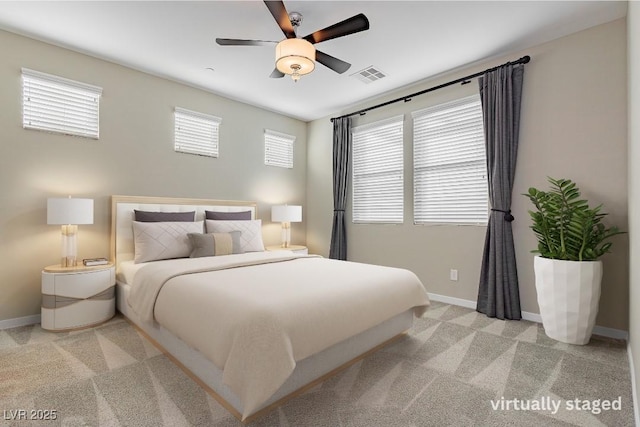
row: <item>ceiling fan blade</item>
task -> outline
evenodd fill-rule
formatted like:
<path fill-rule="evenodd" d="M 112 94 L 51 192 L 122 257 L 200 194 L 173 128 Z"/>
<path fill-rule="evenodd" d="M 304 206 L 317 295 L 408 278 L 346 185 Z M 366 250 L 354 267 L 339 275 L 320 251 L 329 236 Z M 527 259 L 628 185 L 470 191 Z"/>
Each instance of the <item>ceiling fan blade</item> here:
<path fill-rule="evenodd" d="M 283 32 L 287 38 L 296 38 L 296 34 L 290 20 L 289 15 L 282 1 L 270 1 L 264 0 L 264 2 L 267 7 Z"/>
<path fill-rule="evenodd" d="M 313 44 L 359 32 L 364 31 L 369 29 L 369 22 L 365 15 L 361 13 L 345 20 L 308 35 L 303 38 Z"/>
<path fill-rule="evenodd" d="M 279 43 L 274 41 L 252 40 L 232 39 L 220 38 L 216 38 L 216 43 L 222 46 L 271 46 Z"/>
<path fill-rule="evenodd" d="M 316 50 L 316 61 L 338 73 L 341 74 L 348 70 L 351 66 L 351 64 L 334 57 L 323 52 Z"/>
<path fill-rule="evenodd" d="M 280 78 L 284 77 L 284 73 L 280 72 L 276 67 L 272 73 L 271 72 L 270 78 Z"/>

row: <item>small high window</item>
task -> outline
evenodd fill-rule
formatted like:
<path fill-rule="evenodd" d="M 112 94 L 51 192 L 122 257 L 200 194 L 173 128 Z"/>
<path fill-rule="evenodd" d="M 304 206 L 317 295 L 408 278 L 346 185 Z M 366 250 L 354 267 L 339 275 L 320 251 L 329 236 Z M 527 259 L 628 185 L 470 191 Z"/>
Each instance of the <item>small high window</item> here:
<path fill-rule="evenodd" d="M 99 105 L 102 88 L 60 77 L 23 68 L 22 72 L 23 94 L 23 128 L 58 133 L 95 139 L 99 139 Z"/>
<path fill-rule="evenodd" d="M 175 107 L 175 125 L 174 150 L 178 152 L 217 158 L 219 154 L 219 129 L 222 119 L 218 117 L 185 109 L 179 107 Z"/>
<path fill-rule="evenodd" d="M 265 130 L 264 135 L 265 165 L 274 166 L 284 168 L 293 168 L 293 149 L 296 138 L 297 137 L 266 129 Z"/>

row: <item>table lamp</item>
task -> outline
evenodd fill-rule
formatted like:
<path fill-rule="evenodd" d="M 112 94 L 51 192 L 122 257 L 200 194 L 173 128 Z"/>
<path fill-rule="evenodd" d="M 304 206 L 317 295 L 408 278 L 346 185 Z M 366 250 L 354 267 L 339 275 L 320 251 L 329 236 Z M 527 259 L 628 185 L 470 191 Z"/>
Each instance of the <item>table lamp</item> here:
<path fill-rule="evenodd" d="M 272 206 L 271 217 L 272 222 L 282 222 L 282 247 L 287 249 L 290 245 L 290 232 L 291 222 L 302 222 L 302 206 L 288 205 L 276 205 Z"/>
<path fill-rule="evenodd" d="M 76 265 L 77 257 L 77 224 L 93 224 L 93 199 L 88 199 L 72 198 L 49 198 L 47 202 L 47 223 L 53 225 L 62 225 L 61 258 L 61 267 L 72 267 Z"/>

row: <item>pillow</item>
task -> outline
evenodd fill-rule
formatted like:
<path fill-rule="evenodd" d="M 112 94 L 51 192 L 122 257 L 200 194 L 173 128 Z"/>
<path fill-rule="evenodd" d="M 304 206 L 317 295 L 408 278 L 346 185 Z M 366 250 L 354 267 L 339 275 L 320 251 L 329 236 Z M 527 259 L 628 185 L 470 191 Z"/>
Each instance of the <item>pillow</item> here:
<path fill-rule="evenodd" d="M 250 220 L 252 219 L 250 210 L 246 211 L 234 212 L 223 212 L 209 211 L 205 210 L 205 218 L 212 220 Z"/>
<path fill-rule="evenodd" d="M 203 229 L 203 221 L 191 222 L 142 222 L 134 221 L 133 225 L 135 254 L 134 259 L 134 263 L 138 263 L 157 260 L 189 257 L 192 250 L 188 235 L 190 233 L 202 233 Z"/>
<path fill-rule="evenodd" d="M 191 258 L 237 254 L 242 253 L 240 241 L 241 231 L 232 231 L 228 233 L 212 233 L 208 234 L 192 233 L 188 234 L 192 247 Z"/>
<path fill-rule="evenodd" d="M 191 222 L 195 221 L 195 211 L 185 212 L 162 212 L 144 211 L 134 210 L 134 221 L 143 222 Z"/>
<path fill-rule="evenodd" d="M 207 233 L 225 233 L 238 230 L 242 232 L 240 238 L 242 252 L 247 252 L 264 251 L 264 247 L 262 237 L 261 220 L 240 220 L 236 221 L 228 220 L 219 221 L 215 220 L 205 220 Z"/>

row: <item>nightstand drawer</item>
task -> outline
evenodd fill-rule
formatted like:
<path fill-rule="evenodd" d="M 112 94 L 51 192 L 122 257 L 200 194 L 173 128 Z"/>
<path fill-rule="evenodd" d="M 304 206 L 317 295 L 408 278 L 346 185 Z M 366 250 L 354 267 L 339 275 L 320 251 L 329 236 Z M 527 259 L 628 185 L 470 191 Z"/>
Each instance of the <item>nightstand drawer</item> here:
<path fill-rule="evenodd" d="M 59 330 L 79 328 L 100 323 L 109 319 L 115 314 L 115 298 L 108 300 L 89 300 L 79 301 L 69 306 L 53 309 L 42 308 L 41 312 L 43 328 L 51 330 Z"/>
<path fill-rule="evenodd" d="M 95 325 L 111 318 L 115 312 L 115 268 L 112 263 L 104 266 L 61 268 L 54 266 L 47 267 L 42 273 L 42 291 L 41 322 L 42 328 L 48 330 L 64 330 Z"/>
<path fill-rule="evenodd" d="M 101 292 L 115 284 L 115 279 L 112 275 L 112 269 L 99 271 L 74 273 L 68 274 L 57 274 L 53 275 L 54 294 L 58 296 L 72 297 L 81 299 L 90 297 Z M 50 274 L 43 272 L 43 277 Z"/>

